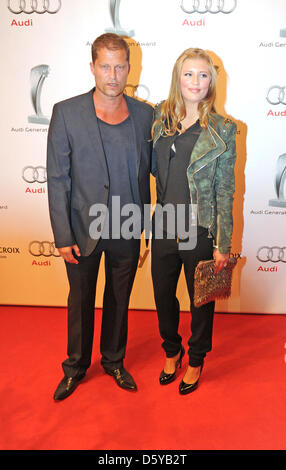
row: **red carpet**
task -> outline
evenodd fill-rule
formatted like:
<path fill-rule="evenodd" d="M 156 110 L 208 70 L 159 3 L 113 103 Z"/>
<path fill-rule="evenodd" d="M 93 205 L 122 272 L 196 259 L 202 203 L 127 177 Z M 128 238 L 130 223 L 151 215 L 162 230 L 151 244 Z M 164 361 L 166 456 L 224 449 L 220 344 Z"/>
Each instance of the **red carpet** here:
<path fill-rule="evenodd" d="M 160 386 L 158 377 L 164 361 L 159 339 L 155 312 L 131 311 L 129 318 L 129 338 L 125 366 L 133 374 L 138 386 L 138 392 L 134 393 L 121 390 L 110 376 L 104 373 L 99 362 L 99 335 L 101 312 L 96 312 L 96 329 L 94 347 L 94 361 L 84 381 L 66 401 L 55 403 L 52 398 L 55 388 L 62 377 L 61 362 L 66 357 L 66 309 L 53 308 L 4 307 L 0 308 L 1 322 L 1 397 L 1 427 L 0 450 L 123 450 L 286 450 L 285 424 L 286 414 L 286 315 L 249 315 L 215 314 L 213 351 L 208 355 L 198 389 L 190 395 L 180 396 L 177 388 L 186 366 L 186 357 L 176 382 L 164 387 Z M 190 314 L 182 313 L 180 329 L 186 347 L 189 328 Z"/>

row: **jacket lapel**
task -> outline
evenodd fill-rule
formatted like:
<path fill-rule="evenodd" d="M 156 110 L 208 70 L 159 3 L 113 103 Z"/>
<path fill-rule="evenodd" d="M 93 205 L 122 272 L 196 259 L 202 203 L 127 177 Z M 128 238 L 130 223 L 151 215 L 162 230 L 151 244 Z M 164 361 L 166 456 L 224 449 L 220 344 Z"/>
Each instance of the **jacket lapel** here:
<path fill-rule="evenodd" d="M 193 150 L 191 157 L 189 168 L 191 172 L 196 172 L 220 156 L 226 149 L 226 144 L 211 125 L 209 125 L 206 131 L 203 130 L 200 135 Z"/>
<path fill-rule="evenodd" d="M 94 150 L 94 155 L 96 155 L 98 161 L 100 162 L 105 173 L 108 174 L 108 169 L 100 133 L 94 106 L 93 100 L 93 96 L 94 88 L 84 96 L 84 101 L 82 104 L 81 115 L 90 138 L 91 144 Z"/>
<path fill-rule="evenodd" d="M 175 140 L 177 136 L 175 135 L 173 136 L 163 137 L 155 143 L 153 151 L 154 153 L 154 157 L 156 160 L 156 164 L 158 167 L 158 173 L 160 176 L 160 183 L 164 192 L 166 188 L 169 170 L 169 163 L 171 158 L 171 154 L 176 151 L 173 145 Z"/>
<path fill-rule="evenodd" d="M 135 170 L 136 178 L 138 178 L 140 161 L 141 153 L 142 131 L 141 123 L 140 120 L 136 119 L 136 109 L 134 105 L 135 104 L 127 95 L 123 95 L 126 101 L 129 112 L 129 113 L 131 120 L 132 129 L 133 137 L 133 141 L 135 145 Z"/>

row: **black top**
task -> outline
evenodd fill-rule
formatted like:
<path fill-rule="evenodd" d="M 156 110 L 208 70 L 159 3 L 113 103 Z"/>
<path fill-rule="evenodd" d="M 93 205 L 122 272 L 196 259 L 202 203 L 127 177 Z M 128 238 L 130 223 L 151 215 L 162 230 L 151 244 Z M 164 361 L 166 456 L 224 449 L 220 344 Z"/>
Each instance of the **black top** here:
<path fill-rule="evenodd" d="M 171 203 L 176 205 L 179 204 L 190 204 L 190 193 L 187 176 L 187 169 L 190 163 L 191 154 L 201 131 L 201 127 L 198 120 L 195 124 L 188 128 L 184 133 L 176 135 L 170 151 L 170 156 L 168 176 L 164 199 L 164 204 Z"/>
<path fill-rule="evenodd" d="M 192 151 L 202 130 L 198 119 L 194 124 L 187 129 L 184 133 L 168 137 L 162 137 L 162 139 L 169 139 L 170 151 L 170 156 L 168 172 L 168 177 L 164 195 L 164 208 L 168 204 L 173 204 L 175 215 L 175 225 L 168 223 L 168 217 L 166 212 L 163 213 L 163 231 L 172 235 L 178 236 L 184 239 L 187 232 L 191 237 L 195 237 L 207 231 L 204 227 L 197 226 L 197 232 L 190 232 L 190 217 L 191 213 L 190 208 L 191 201 L 190 196 L 190 192 L 187 175 L 187 169 L 190 164 Z M 173 230 L 173 225 L 175 228 L 175 234 Z"/>
<path fill-rule="evenodd" d="M 109 199 L 108 203 L 109 217 L 109 231 L 111 236 L 111 229 L 113 237 L 119 238 L 122 222 L 129 217 L 120 216 L 121 210 L 123 206 L 134 202 L 132 192 L 129 175 L 129 164 L 131 159 L 134 159 L 135 151 L 135 145 L 131 136 L 133 135 L 132 130 L 130 116 L 122 122 L 114 125 L 106 123 L 98 118 L 98 122 L 103 145 L 107 162 L 109 174 Z M 105 225 L 102 235 L 104 239 L 107 235 L 107 219 Z M 116 200 L 113 196 L 117 196 Z M 114 213 L 113 218 L 111 213 Z"/>

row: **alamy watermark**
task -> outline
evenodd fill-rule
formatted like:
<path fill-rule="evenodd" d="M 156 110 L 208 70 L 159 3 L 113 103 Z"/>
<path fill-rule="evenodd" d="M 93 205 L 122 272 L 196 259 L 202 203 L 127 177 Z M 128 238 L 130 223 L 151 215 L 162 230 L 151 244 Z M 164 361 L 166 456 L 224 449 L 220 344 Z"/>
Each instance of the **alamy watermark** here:
<path fill-rule="evenodd" d="M 144 208 L 134 203 L 125 204 L 121 205 L 120 196 L 112 196 L 112 200 L 109 206 L 100 203 L 96 203 L 91 206 L 89 211 L 89 215 L 94 218 L 90 224 L 89 229 L 89 234 L 91 238 L 96 239 L 100 238 L 105 239 L 140 239 L 143 231 L 146 239 L 152 238 L 159 239 L 177 239 L 179 250 L 190 250 L 196 247 L 197 241 L 197 204 L 175 204 L 168 203 L 163 206 L 157 203 L 155 207 L 150 204 L 144 204 Z"/>

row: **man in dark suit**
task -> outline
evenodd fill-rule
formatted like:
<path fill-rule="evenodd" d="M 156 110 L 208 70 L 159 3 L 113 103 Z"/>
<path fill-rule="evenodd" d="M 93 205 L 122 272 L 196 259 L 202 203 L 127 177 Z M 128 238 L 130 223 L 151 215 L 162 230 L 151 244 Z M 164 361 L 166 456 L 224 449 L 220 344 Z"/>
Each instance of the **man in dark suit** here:
<path fill-rule="evenodd" d="M 120 387 L 130 390 L 137 390 L 134 380 L 123 366 L 127 340 L 127 323 L 129 299 L 138 263 L 140 247 L 140 235 L 143 229 L 141 216 L 133 228 L 133 238 L 124 236 L 120 228 L 125 219 L 120 210 L 127 204 L 134 204 L 143 211 L 144 205 L 150 203 L 150 164 L 151 144 L 150 140 L 153 110 L 150 105 L 129 97 L 123 93 L 129 71 L 129 48 L 124 38 L 107 32 L 93 42 L 91 70 L 95 78 L 96 87 L 89 92 L 57 103 L 54 107 L 49 130 L 47 160 L 49 205 L 51 221 L 56 246 L 66 265 L 70 289 L 68 300 L 68 357 L 63 363 L 64 376 L 54 394 L 54 400 L 62 400 L 73 392 L 90 367 L 94 327 L 94 309 L 97 278 L 101 256 L 105 254 L 105 275 L 106 279 L 103 304 L 100 350 L 102 355 L 101 362 L 105 371 L 112 376 Z M 94 217 L 99 207 L 107 207 L 100 222 L 94 230 Z"/>

